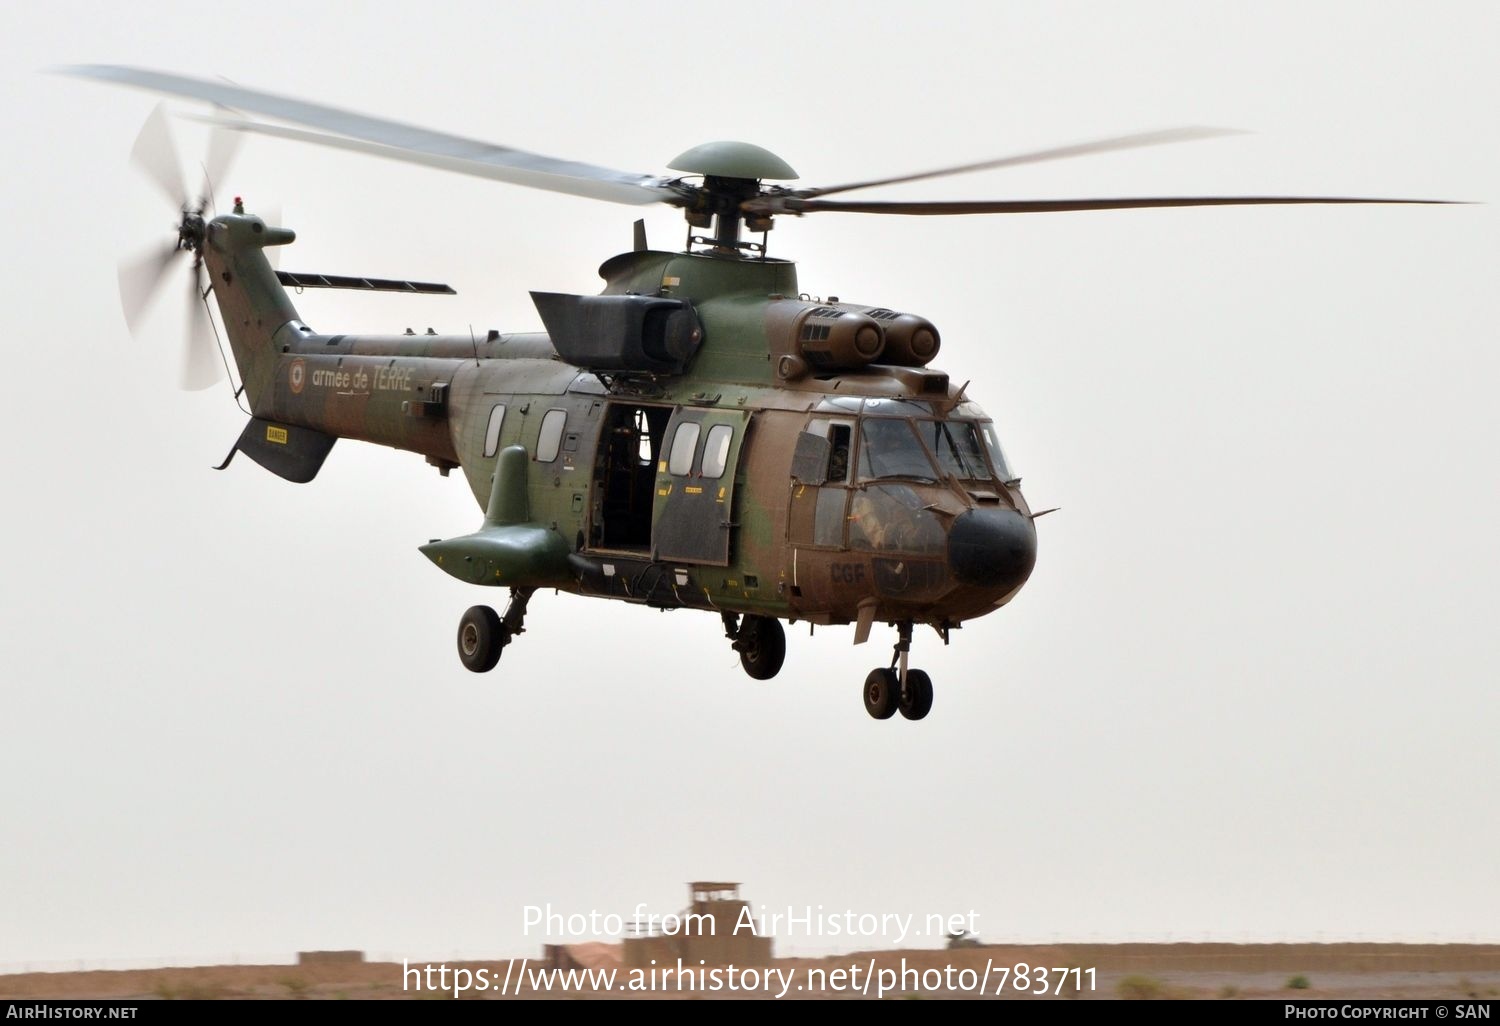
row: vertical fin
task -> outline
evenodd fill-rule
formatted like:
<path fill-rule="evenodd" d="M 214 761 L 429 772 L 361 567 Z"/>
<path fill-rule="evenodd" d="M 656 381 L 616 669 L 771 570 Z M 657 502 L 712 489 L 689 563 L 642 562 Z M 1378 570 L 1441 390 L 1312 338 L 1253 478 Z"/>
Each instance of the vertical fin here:
<path fill-rule="evenodd" d="M 501 450 L 497 457 L 493 486 L 486 513 L 485 522 L 487 526 L 507 526 L 527 524 L 530 520 L 527 478 L 529 455 L 525 447 L 518 445 L 511 445 Z"/>

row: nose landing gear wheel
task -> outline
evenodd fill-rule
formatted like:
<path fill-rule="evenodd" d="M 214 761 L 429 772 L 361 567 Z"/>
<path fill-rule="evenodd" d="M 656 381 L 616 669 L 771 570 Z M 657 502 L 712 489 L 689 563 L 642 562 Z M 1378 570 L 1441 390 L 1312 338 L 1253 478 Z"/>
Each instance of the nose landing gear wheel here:
<path fill-rule="evenodd" d="M 494 610 L 487 606 L 473 606 L 463 614 L 458 627 L 457 644 L 460 658 L 464 666 L 472 672 L 482 673 L 493 669 L 498 662 L 504 647 L 510 641 L 510 633 Z"/>
<path fill-rule="evenodd" d="M 877 668 L 868 675 L 864 685 L 864 703 L 866 711 L 874 718 L 880 720 L 888 719 L 896 712 L 899 689 L 899 680 L 895 671 L 888 668 Z"/>
<path fill-rule="evenodd" d="M 907 672 L 906 688 L 901 694 L 897 704 L 902 715 L 909 720 L 921 720 L 931 711 L 934 694 L 933 684 L 928 674 L 922 670 L 912 669 Z"/>

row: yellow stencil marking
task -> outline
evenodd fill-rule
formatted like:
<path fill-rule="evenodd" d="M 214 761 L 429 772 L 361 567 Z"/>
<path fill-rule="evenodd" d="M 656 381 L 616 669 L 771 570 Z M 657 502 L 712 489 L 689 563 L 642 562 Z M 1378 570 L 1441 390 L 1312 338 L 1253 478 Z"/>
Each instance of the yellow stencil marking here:
<path fill-rule="evenodd" d="M 272 443 L 284 445 L 288 444 L 288 432 L 286 428 L 270 425 L 266 427 L 266 440 Z"/>

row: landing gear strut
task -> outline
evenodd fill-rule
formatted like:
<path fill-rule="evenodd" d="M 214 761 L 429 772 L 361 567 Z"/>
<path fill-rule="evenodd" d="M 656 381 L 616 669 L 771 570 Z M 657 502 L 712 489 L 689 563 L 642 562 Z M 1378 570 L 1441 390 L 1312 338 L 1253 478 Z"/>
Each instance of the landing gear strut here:
<path fill-rule="evenodd" d="M 867 676 L 864 686 L 864 702 L 866 710 L 874 719 L 888 719 L 898 710 L 908 720 L 919 720 L 928 715 L 933 705 L 934 689 L 929 675 L 921 670 L 907 668 L 913 626 L 911 620 L 898 623 L 898 640 L 894 648 L 892 663 L 889 668 L 877 668 Z"/>
<path fill-rule="evenodd" d="M 497 615 L 491 607 L 480 605 L 469 608 L 460 619 L 457 636 L 458 651 L 462 664 L 471 671 L 481 673 L 492 670 L 498 662 L 504 649 L 516 635 L 524 632 L 524 620 L 528 602 L 534 588 L 513 588 L 504 616 Z"/>
<path fill-rule="evenodd" d="M 746 615 L 742 619 L 734 613 L 721 613 L 727 639 L 731 639 L 733 649 L 739 653 L 743 669 L 751 677 L 758 680 L 768 680 L 776 676 L 783 664 L 785 656 L 785 635 L 779 619 L 755 615 Z"/>

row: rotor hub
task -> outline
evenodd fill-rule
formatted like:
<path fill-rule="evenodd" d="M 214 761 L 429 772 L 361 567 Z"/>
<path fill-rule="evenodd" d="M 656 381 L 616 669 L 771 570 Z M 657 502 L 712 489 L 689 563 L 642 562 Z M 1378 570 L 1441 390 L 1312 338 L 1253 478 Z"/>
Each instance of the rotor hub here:
<path fill-rule="evenodd" d="M 201 254 L 204 241 L 206 237 L 206 224 L 201 211 L 184 210 L 181 222 L 178 227 L 177 250 Z"/>
<path fill-rule="evenodd" d="M 789 181 L 799 177 L 786 161 L 768 150 L 748 143 L 733 141 L 717 141 L 698 145 L 679 155 L 666 166 L 673 170 L 725 179 Z"/>
<path fill-rule="evenodd" d="M 749 143 L 733 141 L 717 141 L 698 145 L 677 156 L 667 165 L 671 169 L 705 176 L 702 185 L 691 190 L 683 213 L 691 228 L 715 228 L 712 238 L 689 237 L 689 246 L 696 242 L 709 245 L 721 253 L 737 253 L 744 249 L 764 249 L 753 244 L 739 242 L 741 223 L 752 232 L 765 233 L 773 227 L 773 219 L 765 213 L 746 209 L 750 203 L 763 195 L 762 180 L 794 180 L 799 177 L 786 161 L 768 150 Z"/>

